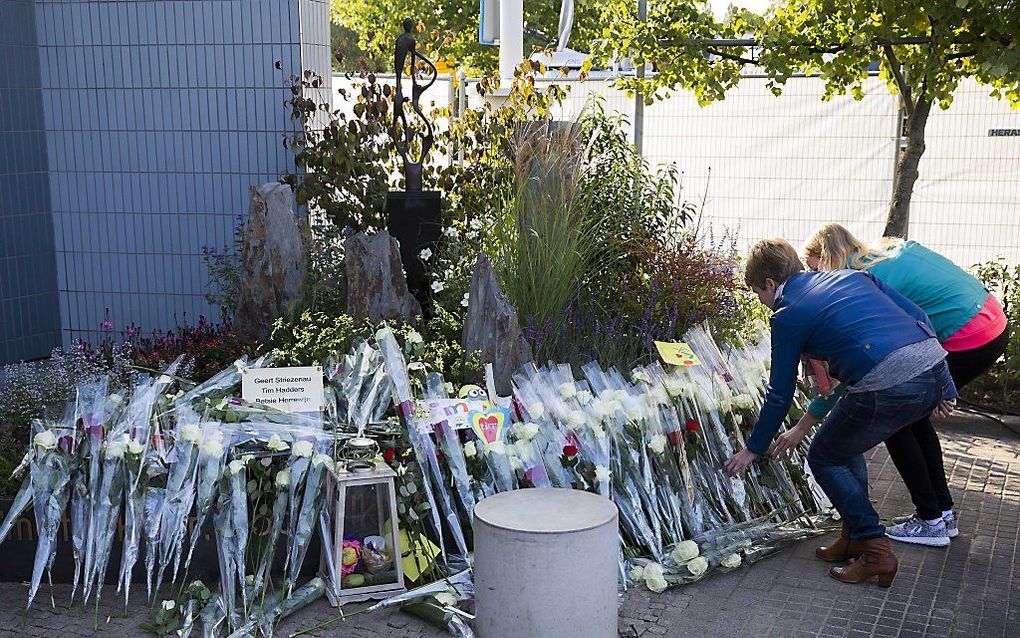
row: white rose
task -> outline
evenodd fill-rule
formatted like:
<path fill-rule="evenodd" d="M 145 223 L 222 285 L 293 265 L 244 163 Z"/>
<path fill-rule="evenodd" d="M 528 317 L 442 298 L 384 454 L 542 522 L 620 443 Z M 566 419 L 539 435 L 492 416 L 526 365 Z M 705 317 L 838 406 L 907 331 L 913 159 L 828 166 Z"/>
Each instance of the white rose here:
<path fill-rule="evenodd" d="M 240 474 L 243 470 L 246 462 L 242 459 L 235 459 L 228 464 L 228 469 L 231 475 L 235 475 Z"/>
<path fill-rule="evenodd" d="M 656 454 L 663 454 L 667 444 L 667 439 L 664 435 L 658 434 L 651 438 L 648 444 L 649 449 Z"/>
<path fill-rule="evenodd" d="M 315 455 L 312 459 L 311 464 L 314 466 L 325 465 L 327 469 L 331 470 L 333 469 L 334 461 L 329 455 L 320 453 Z"/>
<path fill-rule="evenodd" d="M 539 426 L 533 423 L 525 422 L 517 425 L 517 434 L 519 439 L 525 442 L 529 442 L 536 437 L 539 431 Z"/>
<path fill-rule="evenodd" d="M 186 424 L 180 428 L 180 437 L 183 441 L 190 442 L 197 445 L 201 437 L 201 431 L 198 425 L 192 424 Z"/>
<path fill-rule="evenodd" d="M 384 341 L 392 336 L 392 331 L 388 326 L 384 326 L 375 332 L 375 340 L 378 342 Z"/>
<path fill-rule="evenodd" d="M 709 566 L 707 559 L 702 556 L 700 556 L 687 563 L 687 570 L 694 576 L 699 576 L 705 573 Z"/>
<path fill-rule="evenodd" d="M 127 447 L 123 441 L 111 441 L 106 444 L 105 453 L 106 458 L 123 458 Z"/>
<path fill-rule="evenodd" d="M 289 445 L 281 439 L 281 437 L 277 434 L 273 434 L 266 445 L 268 449 L 274 452 L 282 452 L 289 449 Z"/>
<path fill-rule="evenodd" d="M 529 416 L 533 418 L 541 418 L 545 413 L 545 409 L 543 404 L 537 402 L 527 406 L 526 410 Z"/>
<path fill-rule="evenodd" d="M 672 559 L 678 563 L 683 563 L 691 560 L 699 556 L 700 552 L 698 544 L 691 540 L 684 540 L 677 544 L 671 552 Z"/>
<path fill-rule="evenodd" d="M 487 444 L 486 448 L 490 452 L 496 454 L 506 454 L 506 447 L 502 441 L 498 441 L 491 443 Z"/>
<path fill-rule="evenodd" d="M 308 458 L 313 455 L 313 444 L 309 441 L 302 440 L 294 443 L 292 453 L 295 457 Z"/>
<path fill-rule="evenodd" d="M 469 441 L 463 445 L 463 449 L 465 457 L 472 458 L 476 456 L 477 450 L 474 441 Z"/>
<path fill-rule="evenodd" d="M 575 397 L 577 393 L 576 385 L 573 383 L 564 383 L 559 386 L 558 390 L 561 397 L 567 399 Z"/>
<path fill-rule="evenodd" d="M 406 341 L 410 343 L 417 344 L 423 344 L 423 338 L 421 334 L 415 331 L 412 331 L 407 334 Z"/>
<path fill-rule="evenodd" d="M 569 413 L 566 418 L 567 424 L 574 428 L 578 428 L 582 426 L 586 423 L 586 419 L 584 413 L 579 410 L 574 410 Z"/>
<path fill-rule="evenodd" d="M 643 580 L 644 576 L 644 571 L 643 567 L 635 565 L 637 566 L 632 567 L 629 573 L 629 577 L 632 581 L 636 581 Z"/>
<path fill-rule="evenodd" d="M 166 600 L 162 602 L 162 607 L 164 610 L 171 611 L 175 609 L 176 605 L 175 601 L 171 600 Z"/>
<path fill-rule="evenodd" d="M 604 466 L 597 466 L 595 472 L 595 477 L 598 482 L 603 483 L 608 483 L 611 478 L 611 473 L 608 467 Z"/>
<path fill-rule="evenodd" d="M 607 412 L 608 416 L 612 416 L 622 409 L 622 405 L 620 401 L 614 399 L 607 402 L 606 407 Z"/>
<path fill-rule="evenodd" d="M 643 578 L 647 579 L 651 578 L 660 579 L 664 577 L 663 567 L 657 563 L 649 563 L 644 568 Z"/>
<path fill-rule="evenodd" d="M 576 398 L 582 405 L 586 405 L 592 401 L 593 397 L 592 393 L 586 390 L 583 390 L 576 393 Z"/>
<path fill-rule="evenodd" d="M 290 470 L 284 469 L 277 473 L 275 479 L 275 483 L 278 488 L 288 487 L 290 483 Z"/>
<path fill-rule="evenodd" d="M 141 455 L 145 448 L 143 444 L 134 440 L 129 440 L 127 443 L 127 452 L 131 454 L 136 456 Z"/>
<path fill-rule="evenodd" d="M 733 408 L 740 409 L 746 410 L 751 409 L 755 406 L 753 399 L 750 394 L 742 393 L 733 398 Z"/>
<path fill-rule="evenodd" d="M 665 388 L 669 395 L 674 398 L 678 398 L 684 396 L 686 393 L 686 386 L 676 375 L 666 377 L 665 382 Z"/>
<path fill-rule="evenodd" d="M 666 579 L 659 577 L 661 578 L 645 578 L 645 584 L 648 589 L 654 593 L 662 593 L 668 586 Z"/>
<path fill-rule="evenodd" d="M 724 556 L 721 560 L 721 566 L 728 569 L 733 569 L 738 567 L 742 564 L 742 559 L 740 555 L 736 553 L 732 553 Z"/>
<path fill-rule="evenodd" d="M 211 438 L 205 441 L 204 441 L 200 449 L 202 454 L 211 457 L 221 457 L 224 453 L 224 446 L 221 440 L 217 438 Z"/>
<path fill-rule="evenodd" d="M 49 430 L 45 430 L 40 432 L 33 437 L 33 443 L 42 450 L 46 451 L 50 451 L 56 448 L 57 444 L 57 438 L 53 432 Z"/>

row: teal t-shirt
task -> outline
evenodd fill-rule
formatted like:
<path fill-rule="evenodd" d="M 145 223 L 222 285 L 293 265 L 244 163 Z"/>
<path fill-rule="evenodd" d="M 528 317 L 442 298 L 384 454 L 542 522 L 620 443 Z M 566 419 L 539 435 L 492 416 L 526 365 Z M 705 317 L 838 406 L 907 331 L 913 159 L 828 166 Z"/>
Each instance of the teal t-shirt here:
<path fill-rule="evenodd" d="M 893 252 L 891 257 L 876 262 L 865 268 L 877 278 L 918 305 L 929 317 L 941 343 L 969 322 L 980 311 L 987 299 L 989 292 L 976 278 L 943 256 L 914 241 L 908 241 Z M 844 391 L 843 385 L 826 397 L 816 397 L 809 406 L 809 412 L 818 419 L 824 418 Z"/>

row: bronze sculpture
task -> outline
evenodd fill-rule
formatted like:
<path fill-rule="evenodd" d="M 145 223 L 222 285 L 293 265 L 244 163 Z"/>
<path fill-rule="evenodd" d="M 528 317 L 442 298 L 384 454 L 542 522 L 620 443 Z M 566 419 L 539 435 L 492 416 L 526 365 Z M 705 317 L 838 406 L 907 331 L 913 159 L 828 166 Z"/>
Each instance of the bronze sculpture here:
<path fill-rule="evenodd" d="M 396 88 L 394 102 L 393 135 L 404 162 L 405 192 L 422 192 L 422 166 L 434 142 L 433 127 L 423 112 L 419 103 L 420 96 L 436 81 L 438 73 L 435 65 L 416 49 L 416 40 L 413 34 L 415 23 L 411 18 L 405 18 L 403 22 L 404 32 L 396 40 L 394 63 Z M 404 109 L 405 102 L 410 102 L 411 107 L 424 126 L 425 132 L 409 126 Z M 410 56 L 410 75 L 412 83 L 412 94 L 410 99 L 403 94 L 402 78 L 405 65 L 408 61 Z M 421 138 L 418 156 L 412 156 L 412 144 L 416 135 Z M 425 85 L 419 83 L 419 75 L 424 75 L 429 79 Z M 424 69 L 419 69 L 418 60 L 426 65 Z"/>

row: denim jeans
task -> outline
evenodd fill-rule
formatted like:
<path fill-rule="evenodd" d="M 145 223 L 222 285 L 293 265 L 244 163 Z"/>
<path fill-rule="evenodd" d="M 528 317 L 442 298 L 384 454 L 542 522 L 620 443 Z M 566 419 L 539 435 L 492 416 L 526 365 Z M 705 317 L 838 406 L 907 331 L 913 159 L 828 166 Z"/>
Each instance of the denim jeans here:
<path fill-rule="evenodd" d="M 869 498 L 867 468 L 864 454 L 899 430 L 929 415 L 943 399 L 955 397 L 955 389 L 946 364 L 942 362 L 908 381 L 884 390 L 847 394 L 840 399 L 815 435 L 809 450 L 808 461 L 815 478 L 842 517 L 852 539 L 865 540 L 884 536 L 885 531 Z"/>

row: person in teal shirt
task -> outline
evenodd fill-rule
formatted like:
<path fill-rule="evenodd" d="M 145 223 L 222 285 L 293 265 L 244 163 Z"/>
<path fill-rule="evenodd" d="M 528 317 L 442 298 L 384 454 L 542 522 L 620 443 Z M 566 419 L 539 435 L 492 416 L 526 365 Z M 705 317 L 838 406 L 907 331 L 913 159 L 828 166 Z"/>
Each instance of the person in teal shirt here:
<path fill-rule="evenodd" d="M 839 224 L 830 224 L 820 229 L 805 245 L 805 260 L 813 270 L 836 270 L 846 268 L 866 271 L 919 306 L 928 316 L 947 355 L 946 361 L 958 390 L 987 370 L 1005 352 L 1009 338 L 1009 328 L 1000 304 L 977 279 L 943 256 L 914 241 L 888 239 L 879 247 L 869 247 Z M 886 533 L 892 540 L 932 546 L 946 546 L 958 533 L 958 525 L 945 473 L 940 442 L 930 419 L 926 417 L 886 439 L 887 450 L 909 491 L 916 510 L 914 514 L 894 518 Z M 781 454 L 805 436 L 813 425 L 824 418 L 844 393 L 838 386 L 830 395 L 813 400 L 804 419 L 773 446 L 773 453 Z"/>

